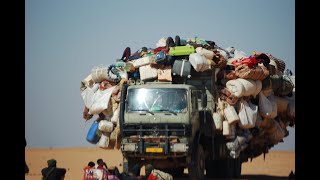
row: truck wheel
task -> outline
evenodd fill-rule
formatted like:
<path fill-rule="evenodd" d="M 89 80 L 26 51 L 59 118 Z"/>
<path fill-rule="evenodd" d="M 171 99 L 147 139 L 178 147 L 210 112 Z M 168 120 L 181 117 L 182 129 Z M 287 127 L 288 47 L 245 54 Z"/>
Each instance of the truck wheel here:
<path fill-rule="evenodd" d="M 184 171 L 184 167 L 180 167 L 176 169 L 175 168 L 175 173 L 173 173 L 174 175 L 174 177 L 181 177 L 183 175 Z"/>
<path fill-rule="evenodd" d="M 134 162 L 133 158 L 127 157 L 123 157 L 123 172 L 129 173 L 127 172 L 129 172 L 129 168 L 130 169 L 134 166 Z"/>
<path fill-rule="evenodd" d="M 184 167 L 180 167 L 178 168 L 169 169 L 165 169 L 162 171 L 169 173 L 170 174 L 175 178 L 181 177 L 183 175 L 184 171 Z"/>
<path fill-rule="evenodd" d="M 216 164 L 214 160 L 206 160 L 206 166 L 205 164 L 206 170 L 206 177 L 209 178 L 215 178 L 217 177 L 216 173 L 217 175 L 217 169 L 215 165 Z"/>
<path fill-rule="evenodd" d="M 194 161 L 194 166 L 188 168 L 189 177 L 193 180 L 199 180 L 203 179 L 204 175 L 205 165 L 205 157 L 203 148 L 201 144 L 199 144 L 197 149 Z"/>
<path fill-rule="evenodd" d="M 231 158 L 227 158 L 225 161 L 225 178 L 233 178 L 234 173 L 235 169 L 235 160 Z"/>
<path fill-rule="evenodd" d="M 240 178 L 241 176 L 242 164 L 241 159 L 239 156 L 238 158 L 233 161 L 235 161 L 234 164 L 234 178 Z"/>

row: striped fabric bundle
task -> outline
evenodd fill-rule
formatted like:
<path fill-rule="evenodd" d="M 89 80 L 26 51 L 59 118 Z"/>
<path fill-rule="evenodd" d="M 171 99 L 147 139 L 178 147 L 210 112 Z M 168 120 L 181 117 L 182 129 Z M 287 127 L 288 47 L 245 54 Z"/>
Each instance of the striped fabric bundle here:
<path fill-rule="evenodd" d="M 278 71 L 282 72 L 283 73 L 285 69 L 286 65 L 284 61 L 271 55 L 272 54 L 268 54 L 269 58 L 275 61 L 277 66 Z"/>

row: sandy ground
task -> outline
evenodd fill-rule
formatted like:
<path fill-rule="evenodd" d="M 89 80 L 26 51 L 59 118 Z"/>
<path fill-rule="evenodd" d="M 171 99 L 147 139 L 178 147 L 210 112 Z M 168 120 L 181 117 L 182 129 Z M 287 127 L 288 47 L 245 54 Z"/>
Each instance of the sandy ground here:
<path fill-rule="evenodd" d="M 47 166 L 46 161 L 49 159 L 53 158 L 57 160 L 57 167 L 62 167 L 67 169 L 65 180 L 81 180 L 83 173 L 83 167 L 87 165 L 90 160 L 96 163 L 96 159 L 102 158 L 106 162 L 108 166 L 117 166 L 122 173 L 122 153 L 118 150 L 106 150 L 99 148 L 54 148 L 48 149 L 30 148 L 26 148 L 25 151 L 26 162 L 30 169 L 29 174 L 25 175 L 25 180 L 37 180 L 41 179 L 41 169 Z M 291 170 L 295 171 L 295 151 L 270 151 L 266 156 L 265 161 L 261 155 L 250 162 L 243 163 L 242 168 L 242 175 L 241 179 L 287 179 L 288 176 Z M 185 173 L 183 177 L 178 179 L 187 179 L 187 169 L 185 169 Z M 144 166 L 140 171 L 144 175 Z"/>

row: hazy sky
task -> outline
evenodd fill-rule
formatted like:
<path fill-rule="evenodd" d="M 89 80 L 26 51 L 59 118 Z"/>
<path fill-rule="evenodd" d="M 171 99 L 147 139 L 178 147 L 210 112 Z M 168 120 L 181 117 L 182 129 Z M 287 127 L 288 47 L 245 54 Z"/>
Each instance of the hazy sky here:
<path fill-rule="evenodd" d="M 123 51 L 128 45 L 133 52 L 144 46 L 154 48 L 157 41 L 163 37 L 179 35 L 182 39 L 197 36 L 204 39 L 215 41 L 218 46 L 225 48 L 232 46 L 249 54 L 255 51 L 270 53 L 286 62 L 288 68 L 295 72 L 295 0 L 225 0 L 221 1 L 207 0 L 188 1 L 184 0 L 169 0 L 153 1 L 141 0 L 137 1 L 129 0 L 104 1 L 100 0 L 93 1 L 85 0 L 26 0 L 25 5 L 25 97 L 25 132 L 28 147 L 40 148 L 59 147 L 95 147 L 86 141 L 87 132 L 96 116 L 86 123 L 82 116 L 84 104 L 80 92 L 80 83 L 91 71 L 93 67 L 100 64 L 109 65 L 122 56 Z M 290 135 L 284 141 L 273 148 L 295 150 L 295 132 L 294 128 L 289 128 Z"/>

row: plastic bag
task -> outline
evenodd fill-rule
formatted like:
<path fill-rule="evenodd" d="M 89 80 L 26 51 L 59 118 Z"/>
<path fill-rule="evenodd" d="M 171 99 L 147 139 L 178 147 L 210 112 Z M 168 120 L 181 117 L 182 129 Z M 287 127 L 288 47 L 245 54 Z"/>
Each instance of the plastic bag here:
<path fill-rule="evenodd" d="M 277 108 L 278 110 L 277 106 L 277 102 L 274 95 L 270 95 L 270 96 L 266 98 L 269 99 L 270 103 L 271 101 L 272 107 L 272 111 L 268 117 L 272 119 L 276 117 L 278 113 Z"/>
<path fill-rule="evenodd" d="M 272 102 L 261 92 L 259 94 L 259 112 L 262 117 L 269 117 L 272 112 L 273 108 L 272 106 Z"/>
<path fill-rule="evenodd" d="M 240 121 L 239 123 L 240 127 L 247 129 L 252 128 L 254 127 L 257 119 L 258 106 L 255 105 L 249 102 L 242 100 L 240 103 L 240 108 L 238 116 L 239 116 Z"/>

